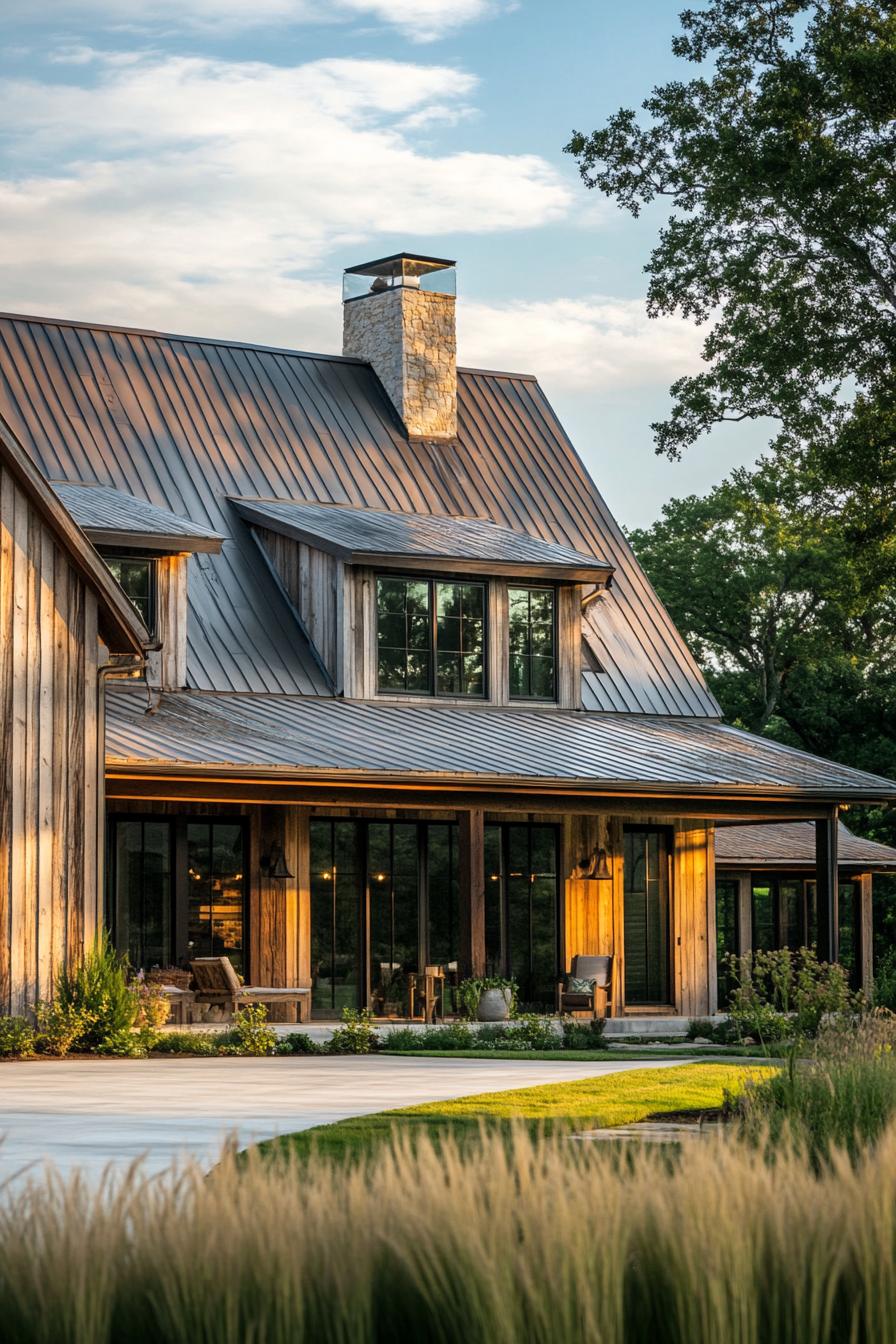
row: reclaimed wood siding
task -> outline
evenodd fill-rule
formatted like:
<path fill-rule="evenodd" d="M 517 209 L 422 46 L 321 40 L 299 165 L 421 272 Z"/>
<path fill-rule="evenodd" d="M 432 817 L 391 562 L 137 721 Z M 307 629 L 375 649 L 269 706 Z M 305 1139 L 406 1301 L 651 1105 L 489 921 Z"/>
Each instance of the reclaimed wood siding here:
<path fill-rule="evenodd" d="M 0 468 L 0 889 L 0 1012 L 22 1013 L 31 1010 L 38 999 L 50 997 L 56 969 L 77 959 L 100 925 L 101 907 L 98 885 L 98 821 L 103 786 L 99 766 L 100 733 L 96 715 L 99 653 L 96 600 L 31 502 L 7 470 Z"/>
<path fill-rule="evenodd" d="M 336 684 L 338 689 L 342 689 L 343 630 L 343 564 L 338 558 L 323 551 L 268 529 L 257 527 L 256 534 L 285 593 L 298 615 L 324 667 Z"/>
<path fill-rule="evenodd" d="M 714 847 L 713 827 L 679 819 L 676 823 L 673 859 L 673 969 L 676 988 L 675 1005 L 680 1016 L 704 1017 L 715 1011 L 716 979 Z"/>
<path fill-rule="evenodd" d="M 157 561 L 156 636 L 162 647 L 148 656 L 148 675 L 151 684 L 166 690 L 180 689 L 186 686 L 187 678 L 188 568 L 190 557 L 188 553 L 168 556 L 160 556 Z"/>

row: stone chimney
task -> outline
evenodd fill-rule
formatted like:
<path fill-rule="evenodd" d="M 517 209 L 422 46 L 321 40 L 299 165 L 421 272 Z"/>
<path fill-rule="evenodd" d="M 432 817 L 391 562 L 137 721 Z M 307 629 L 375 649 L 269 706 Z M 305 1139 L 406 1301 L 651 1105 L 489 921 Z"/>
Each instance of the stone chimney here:
<path fill-rule="evenodd" d="M 457 416 L 456 334 L 455 327 L 455 262 L 405 253 L 346 269 L 343 287 L 343 353 L 370 362 L 403 421 L 408 437 L 446 439 L 456 436 Z"/>

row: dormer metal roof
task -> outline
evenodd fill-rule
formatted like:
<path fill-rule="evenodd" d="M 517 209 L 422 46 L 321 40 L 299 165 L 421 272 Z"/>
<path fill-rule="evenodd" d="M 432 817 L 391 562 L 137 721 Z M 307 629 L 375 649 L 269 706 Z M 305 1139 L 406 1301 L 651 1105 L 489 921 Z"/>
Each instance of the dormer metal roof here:
<path fill-rule="evenodd" d="M 458 571 L 583 582 L 607 582 L 613 567 L 602 559 L 495 524 L 490 520 L 431 514 L 386 511 L 307 502 L 236 498 L 231 501 L 243 519 L 340 557 L 345 563 L 405 569 L 453 569 Z"/>
<path fill-rule="evenodd" d="M 119 546 L 132 545 L 165 553 L 188 552 L 220 552 L 224 538 L 212 529 L 198 525 L 168 510 L 108 486 L 90 483 L 52 482 L 53 489 L 82 529 L 96 546 Z"/>

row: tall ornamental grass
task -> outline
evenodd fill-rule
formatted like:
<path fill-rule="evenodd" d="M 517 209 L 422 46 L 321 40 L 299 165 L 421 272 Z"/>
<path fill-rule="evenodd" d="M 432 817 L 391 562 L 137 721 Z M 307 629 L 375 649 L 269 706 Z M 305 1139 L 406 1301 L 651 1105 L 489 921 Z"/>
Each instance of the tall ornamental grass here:
<path fill-rule="evenodd" d="M 437 1153 L 425 1142 L 413 1150 L 400 1140 L 374 1160 L 338 1165 L 315 1156 L 303 1163 L 227 1157 L 210 1177 L 195 1167 L 150 1180 L 136 1166 L 127 1177 L 97 1189 L 78 1179 L 41 1178 L 0 1198 L 0 1340 L 24 1344 L 359 1344 L 421 1339 L 442 1344 L 706 1344 L 892 1344 L 896 1330 L 896 1128 L 856 1162 L 837 1152 L 817 1174 L 790 1148 L 769 1164 L 759 1149 L 723 1139 L 691 1144 L 677 1158 L 655 1150 L 624 1150 L 559 1135 L 535 1141 L 519 1131 L 509 1142 L 490 1137 L 460 1153 L 448 1139 Z"/>
<path fill-rule="evenodd" d="M 755 1143 L 761 1143 L 771 1156 L 782 1142 L 792 1144 L 815 1165 L 827 1161 L 834 1150 L 843 1149 L 855 1160 L 896 1120 L 896 1016 L 883 1010 L 822 1028 L 810 1059 L 800 1059 L 794 1050 L 783 1069 L 747 1086 L 734 1104 L 742 1134 Z"/>

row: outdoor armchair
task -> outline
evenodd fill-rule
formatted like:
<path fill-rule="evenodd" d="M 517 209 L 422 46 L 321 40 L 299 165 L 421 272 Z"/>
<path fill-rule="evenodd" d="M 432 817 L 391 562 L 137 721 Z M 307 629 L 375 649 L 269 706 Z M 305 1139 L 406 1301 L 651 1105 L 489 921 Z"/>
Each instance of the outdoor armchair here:
<path fill-rule="evenodd" d="M 611 1006 L 613 955 L 577 955 L 572 958 L 571 967 L 567 977 L 557 985 L 557 1013 L 572 1013 L 590 1011 L 594 1018 L 605 1017 L 612 1014 Z M 590 982 L 586 990 L 585 982 Z"/>

